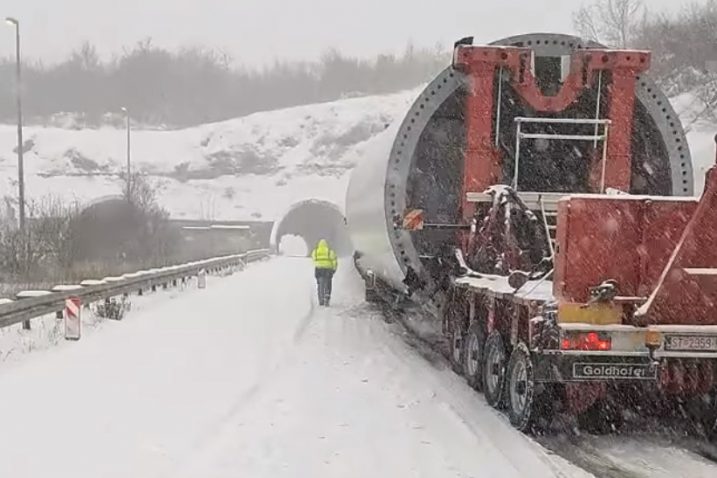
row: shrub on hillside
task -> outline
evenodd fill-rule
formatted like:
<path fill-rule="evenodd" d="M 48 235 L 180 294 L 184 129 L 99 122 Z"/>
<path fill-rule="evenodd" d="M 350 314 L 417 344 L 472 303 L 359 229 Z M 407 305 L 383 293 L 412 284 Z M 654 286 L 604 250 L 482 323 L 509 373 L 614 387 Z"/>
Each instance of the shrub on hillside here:
<path fill-rule="evenodd" d="M 0 281 L 5 282 L 21 282 L 49 285 L 57 282 L 125 273 L 140 268 L 159 266 L 193 258 L 180 257 L 178 248 L 180 237 L 179 230 L 171 225 L 167 212 L 157 205 L 154 187 L 140 175 L 133 175 L 129 202 L 126 197 L 102 202 L 83 208 L 76 204 L 67 204 L 51 197 L 26 204 L 26 231 L 23 235 L 17 226 L 14 211 L 10 206 L 4 217 L 0 217 Z"/>

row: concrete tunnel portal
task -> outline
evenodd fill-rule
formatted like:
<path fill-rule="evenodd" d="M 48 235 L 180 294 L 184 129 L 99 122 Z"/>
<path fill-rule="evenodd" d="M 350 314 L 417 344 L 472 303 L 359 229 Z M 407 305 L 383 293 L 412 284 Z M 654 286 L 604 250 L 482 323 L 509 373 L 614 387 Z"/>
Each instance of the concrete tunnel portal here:
<path fill-rule="evenodd" d="M 345 218 L 340 208 L 329 201 L 310 199 L 296 203 L 274 223 L 271 235 L 271 247 L 274 252 L 282 253 L 282 238 L 293 236 L 301 238 L 306 244 L 306 254 L 310 252 L 321 239 L 326 239 L 339 256 L 348 256 L 352 254 L 353 250 Z"/>

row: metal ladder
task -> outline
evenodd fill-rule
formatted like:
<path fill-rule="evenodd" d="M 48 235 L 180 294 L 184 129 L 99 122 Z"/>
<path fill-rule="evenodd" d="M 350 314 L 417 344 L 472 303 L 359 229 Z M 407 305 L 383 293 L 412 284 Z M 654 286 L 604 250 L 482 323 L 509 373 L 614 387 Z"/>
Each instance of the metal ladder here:
<path fill-rule="evenodd" d="M 541 196 L 539 199 L 540 210 L 551 255 L 551 259 L 555 259 L 555 252 L 557 236 L 557 203 L 555 209 L 548 210 L 545 206 L 545 202 Z"/>
<path fill-rule="evenodd" d="M 516 124 L 516 139 L 514 161 L 514 175 L 512 185 L 513 189 L 517 192 L 520 166 L 520 160 L 521 144 L 522 140 L 527 139 L 562 140 L 571 141 L 592 141 L 597 148 L 598 142 L 602 141 L 602 155 L 601 164 L 602 168 L 600 188 L 601 193 L 605 193 L 605 180 L 607 157 L 608 132 L 611 121 L 607 119 L 587 119 L 565 118 L 516 117 L 514 120 Z M 522 125 L 531 123 L 536 124 L 595 125 L 594 134 L 587 135 L 548 133 L 526 133 L 522 131 Z M 604 130 L 600 133 L 601 125 Z"/>
<path fill-rule="evenodd" d="M 517 193 L 520 165 L 520 159 L 521 143 L 523 139 L 565 140 L 570 141 L 592 141 L 597 148 L 598 142 L 602 141 L 602 169 L 600 191 L 604 193 L 605 189 L 605 177 L 607 158 L 608 133 L 610 120 L 602 119 L 545 118 L 516 117 L 516 140 L 514 162 L 515 167 L 512 187 Z M 595 129 L 593 134 L 589 135 L 546 133 L 526 133 L 522 131 L 522 125 L 530 123 L 537 124 L 594 125 Z M 551 255 L 554 259 L 557 228 L 557 200 L 550 207 L 546 207 L 545 196 L 539 195 L 537 199 L 537 205 L 542 216 Z M 604 128 L 600 135 L 600 127 Z"/>

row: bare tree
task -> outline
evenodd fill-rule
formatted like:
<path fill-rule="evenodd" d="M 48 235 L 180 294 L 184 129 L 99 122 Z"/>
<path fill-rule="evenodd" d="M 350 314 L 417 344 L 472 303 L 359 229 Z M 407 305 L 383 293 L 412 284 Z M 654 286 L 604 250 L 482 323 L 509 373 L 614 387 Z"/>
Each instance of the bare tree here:
<path fill-rule="evenodd" d="M 595 0 L 591 3 L 580 7 L 573 15 L 573 21 L 574 27 L 583 38 L 606 44 L 613 47 L 624 48 L 631 46 L 638 34 L 646 13 L 644 5 L 642 0 Z"/>
<path fill-rule="evenodd" d="M 32 225 L 30 229 L 31 237 L 31 255 L 29 259 L 31 264 L 47 263 L 52 266 L 58 266 L 61 273 L 70 268 L 72 260 L 73 222 L 80 212 L 80 206 L 76 203 L 66 204 L 57 198 L 49 196 L 39 201 L 29 203 L 29 208 Z"/>
<path fill-rule="evenodd" d="M 137 257 L 148 259 L 157 264 L 166 262 L 170 260 L 178 240 L 178 232 L 172 228 L 169 222 L 169 213 L 157 203 L 157 184 L 152 184 L 142 173 L 135 173 L 131 176 L 130 189 L 130 202 L 138 216 L 140 227 L 136 232 L 136 243 L 134 253 Z M 126 182 L 126 177 L 123 178 L 125 185 L 122 190 L 127 191 Z"/>
<path fill-rule="evenodd" d="M 156 200 L 156 190 L 153 184 L 148 181 L 146 175 L 136 172 L 131 175 L 129 191 L 130 196 L 129 201 L 139 210 L 145 212 L 151 212 L 158 208 Z M 122 177 L 124 195 L 126 199 L 128 189 L 127 186 L 127 178 L 125 173 Z"/>
<path fill-rule="evenodd" d="M 28 216 L 28 227 L 24 238 L 14 222 L 3 221 L 0 227 L 0 267 L 6 273 L 27 278 L 32 274 L 36 275 L 43 270 L 43 276 L 63 274 L 71 267 L 71 260 L 73 235 L 72 222 L 79 212 L 78 204 L 66 204 L 55 198 L 49 196 L 36 201 L 30 201 L 27 206 Z"/>
<path fill-rule="evenodd" d="M 22 238 L 19 229 L 12 224 L 4 223 L 0 230 L 0 273 L 4 282 L 11 280 L 13 276 L 16 276 L 23 271 L 24 260 L 22 252 Z"/>

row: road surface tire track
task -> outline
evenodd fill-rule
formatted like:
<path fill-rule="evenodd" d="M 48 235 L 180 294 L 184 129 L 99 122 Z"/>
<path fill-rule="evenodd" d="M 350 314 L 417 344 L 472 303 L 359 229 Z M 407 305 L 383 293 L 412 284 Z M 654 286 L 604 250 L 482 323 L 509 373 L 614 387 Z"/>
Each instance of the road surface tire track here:
<path fill-rule="evenodd" d="M 191 448 L 192 454 L 185 460 L 177 464 L 175 470 L 182 470 L 186 465 L 191 463 L 206 450 L 210 449 L 212 445 L 221 440 L 228 429 L 232 428 L 234 420 L 252 400 L 256 399 L 286 361 L 293 349 L 284 349 L 278 359 L 272 365 L 267 365 L 267 361 L 261 360 L 260 367 L 259 380 L 246 390 L 241 393 L 228 409 L 217 418 L 212 426 L 208 427 L 194 443 Z M 316 314 L 317 308 L 313 298 L 313 289 L 309 294 L 309 310 L 298 321 L 292 337 L 294 346 L 300 343 Z M 161 476 L 175 476 L 176 472 L 169 472 Z"/>
<path fill-rule="evenodd" d="M 310 308 L 308 312 L 299 320 L 298 326 L 294 332 L 293 339 L 295 344 L 299 342 L 302 338 L 306 332 L 315 314 L 317 305 L 313 298 L 313 290 L 309 298 Z"/>
<path fill-rule="evenodd" d="M 650 474 L 638 474 L 620 465 L 590 445 L 581 441 L 575 442 L 573 436 L 571 440 L 560 441 L 559 442 L 541 437 L 535 437 L 537 442 L 555 454 L 562 457 L 572 463 L 599 478 L 649 478 Z"/>
<path fill-rule="evenodd" d="M 571 435 L 572 440 L 565 443 L 558 443 L 549 436 L 540 436 L 528 435 L 548 452 L 564 459 L 599 478 L 645 478 L 651 475 L 636 472 L 620 464 L 592 445 L 582 440 L 574 441 L 578 435 Z M 432 366 L 436 368 L 450 368 L 450 351 L 441 343 L 435 343 L 415 333 L 408 322 L 406 312 L 384 305 L 380 310 L 386 322 L 400 326 L 400 332 L 396 334 L 401 337 L 404 342 L 415 350 Z M 671 445 L 673 449 L 683 450 L 717 463 L 717 447 L 703 443 L 695 443 L 691 445 L 685 444 Z"/>
<path fill-rule="evenodd" d="M 427 361 L 429 365 L 438 370 L 453 370 L 445 348 L 435 344 L 428 340 L 414 333 L 405 319 L 405 315 L 393 309 L 387 307 L 376 310 L 383 316 L 389 328 L 389 332 Z M 540 456 L 540 460 L 552 469 L 556 478 L 571 478 L 550 460 L 550 455 L 565 459 L 565 457 L 553 451 L 534 440 L 532 436 L 524 435 L 527 439 L 532 441 L 541 448 L 545 456 Z M 480 436 L 485 432 L 466 418 L 466 410 L 462 411 L 454 405 L 446 404 L 456 417 L 475 435 Z M 409 366 L 409 360 L 405 357 L 386 345 L 384 348 L 386 352 L 405 364 Z M 616 475 L 609 478 L 642 478 L 629 475 Z M 501 420 L 507 422 L 506 416 L 496 411 L 495 415 Z M 503 453 L 505 457 L 510 458 L 509 450 Z M 588 472 L 594 473 L 578 464 L 573 463 Z M 460 408 L 470 407 L 462 403 Z M 512 427 L 510 424 L 506 423 L 508 427 Z M 461 379 L 465 378 L 456 374 Z M 477 395 L 482 398 L 482 394 Z"/>

